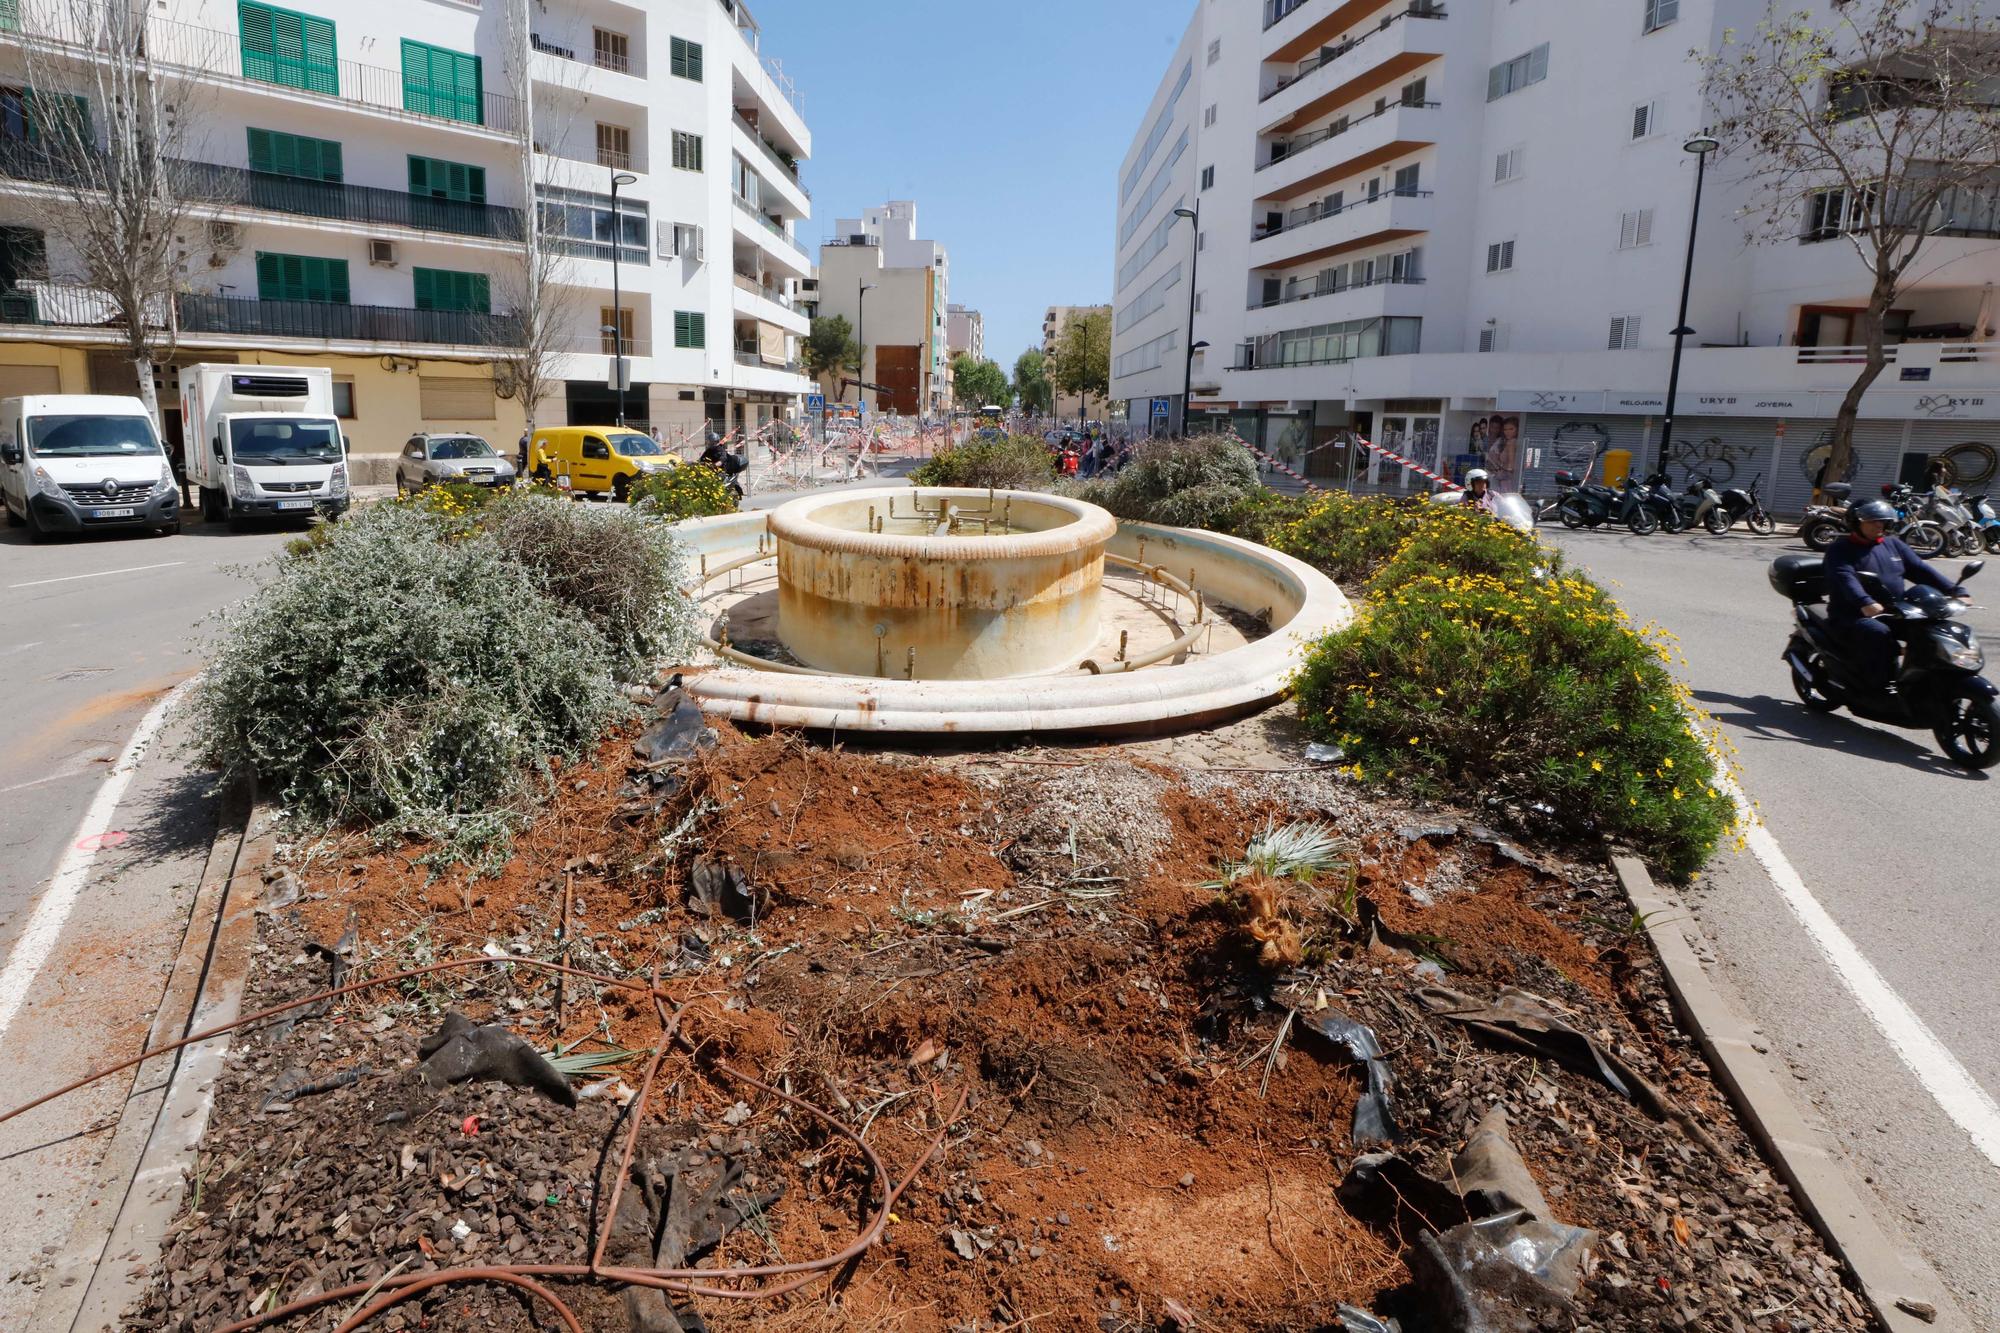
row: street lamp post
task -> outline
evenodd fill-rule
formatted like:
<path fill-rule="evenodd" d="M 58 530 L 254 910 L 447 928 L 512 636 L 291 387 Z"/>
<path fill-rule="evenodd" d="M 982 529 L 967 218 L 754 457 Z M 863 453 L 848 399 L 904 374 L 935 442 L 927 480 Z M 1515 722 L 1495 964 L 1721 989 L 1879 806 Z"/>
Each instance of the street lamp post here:
<path fill-rule="evenodd" d="M 611 328 L 614 338 L 613 378 L 617 388 L 617 426 L 626 426 L 626 401 L 629 376 L 625 352 L 619 258 L 622 247 L 622 222 L 618 208 L 619 188 L 637 183 L 636 175 L 614 171 L 610 178 L 611 196 L 612 265 L 614 292 Z"/>
<path fill-rule="evenodd" d="M 857 300 L 857 333 L 856 337 L 858 353 L 857 378 L 859 382 L 857 393 L 859 402 L 864 405 L 867 386 L 866 366 L 867 346 L 865 339 L 865 296 L 868 291 L 876 289 L 877 284 L 863 284 L 858 287 Z"/>
<path fill-rule="evenodd" d="M 1198 198 L 1193 208 L 1176 208 L 1175 215 L 1191 220 L 1194 237 L 1191 248 L 1187 334 L 1187 349 L 1184 368 L 1184 386 L 1180 433 L 1184 438 L 1190 434 L 1190 417 L 1192 401 L 1192 365 L 1196 350 L 1194 331 L 1200 246 L 1199 203 Z"/>
<path fill-rule="evenodd" d="M 1683 150 L 1697 156 L 1697 179 L 1687 244 L 1677 326 L 1671 331 L 1674 341 L 1666 400 L 1659 458 L 1662 468 L 1671 451 L 1684 338 L 1695 331 L 1688 327 L 1688 310 L 1707 157 L 1720 147 L 1719 141 L 1703 132 L 1685 142 Z"/>

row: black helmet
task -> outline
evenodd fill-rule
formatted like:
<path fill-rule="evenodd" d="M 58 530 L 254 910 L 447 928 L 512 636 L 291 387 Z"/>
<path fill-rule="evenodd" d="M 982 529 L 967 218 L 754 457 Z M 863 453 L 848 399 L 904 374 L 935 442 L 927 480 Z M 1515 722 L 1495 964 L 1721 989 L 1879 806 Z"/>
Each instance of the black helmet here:
<path fill-rule="evenodd" d="M 1896 507 L 1885 500 L 1878 499 L 1866 502 L 1854 508 L 1850 513 L 1850 523 L 1857 527 L 1863 521 L 1877 521 L 1892 525 L 1899 521 L 1900 515 Z"/>

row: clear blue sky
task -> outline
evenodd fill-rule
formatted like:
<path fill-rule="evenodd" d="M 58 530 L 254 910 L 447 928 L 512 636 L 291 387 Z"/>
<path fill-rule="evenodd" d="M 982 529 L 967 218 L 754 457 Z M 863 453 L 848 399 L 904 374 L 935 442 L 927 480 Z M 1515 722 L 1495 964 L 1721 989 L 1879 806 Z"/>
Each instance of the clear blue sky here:
<path fill-rule="evenodd" d="M 748 0 L 763 31 L 763 52 L 778 58 L 800 88 L 815 150 L 802 175 L 814 198 L 808 248 L 832 234 L 833 221 L 894 198 L 916 200 L 920 231 L 948 247 L 951 263 L 951 299 L 984 312 L 988 355 L 1009 370 L 1020 351 L 1039 344 L 1045 307 L 1111 301 L 1116 172 L 1194 7 L 1193 0 L 1016 0 L 1006 5 L 967 0 L 850 0 Z"/>

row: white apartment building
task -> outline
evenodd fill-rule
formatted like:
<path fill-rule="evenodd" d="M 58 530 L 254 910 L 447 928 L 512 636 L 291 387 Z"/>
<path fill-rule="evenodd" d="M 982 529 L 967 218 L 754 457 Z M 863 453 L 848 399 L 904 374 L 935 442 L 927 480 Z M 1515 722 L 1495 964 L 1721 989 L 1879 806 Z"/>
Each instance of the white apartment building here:
<path fill-rule="evenodd" d="M 838 219 L 835 235 L 824 240 L 816 273 L 818 315 L 846 317 L 865 349 L 861 382 L 880 387 L 864 396 L 871 406 L 909 416 L 949 411 L 953 397 L 947 331 L 949 260 L 946 246 L 918 234 L 916 203 L 895 200 L 867 210 L 862 217 Z M 830 383 L 822 386 L 830 399 L 843 398 L 842 385 Z"/>
<path fill-rule="evenodd" d="M 617 419 L 613 348 L 621 341 L 630 364 L 625 419 L 675 432 L 711 423 L 750 428 L 795 409 L 811 382 L 799 372 L 798 343 L 808 329 L 795 294 L 811 263 L 796 234 L 812 204 L 797 171 L 812 149 L 796 90 L 760 52 L 761 32 L 742 0 L 400 0 L 159 0 L 143 7 L 147 44 L 168 104 L 196 126 L 181 149 L 198 167 L 200 220 L 172 312 L 178 359 L 331 365 L 356 455 L 391 455 L 417 430 L 476 430 L 511 452 L 525 415 L 498 353 L 512 339 L 525 269 L 525 211 L 533 205 L 559 258 L 547 271 L 563 339 L 552 367 L 561 386 L 538 410 L 538 424 L 603 424 Z M 79 46 L 39 0 L 0 4 L 0 392 L 132 392 L 131 373 L 102 327 L 104 304 L 36 207 L 31 106 L 41 96 L 87 89 L 33 87 Z M 170 439 L 181 431 L 171 372 L 158 381 Z"/>
<path fill-rule="evenodd" d="M 1397 489 L 1423 483 L 1374 457 L 1350 460 L 1339 441 L 1348 428 L 1447 473 L 1482 461 L 1513 484 L 1539 490 L 1553 470 L 1620 448 L 1641 468 L 1655 466 L 1699 160 L 1682 146 L 1711 119 L 1689 49 L 1715 50 L 1725 28 L 1751 29 L 1763 0 L 1201 0 L 1119 169 L 1112 396 L 1127 401 L 1135 429 L 1178 430 L 1191 368 L 1194 428 L 1221 423 L 1308 474 Z M 1730 160 L 1709 158 L 1675 428 L 1664 462 L 1744 485 L 1759 474 L 1780 507 L 1802 504 L 1853 370 L 1854 311 L 1865 304 L 1870 276 L 1824 218 L 1839 202 L 1800 198 L 1797 241 L 1749 245 L 1738 215 L 1748 198 Z M 1992 342 L 2000 199 L 1962 200 L 1960 229 L 1933 241 L 1894 316 L 1897 361 L 1864 401 L 1857 484 L 1892 480 L 1952 446 L 2000 437 L 2000 355 Z"/>
<path fill-rule="evenodd" d="M 948 357 L 954 358 L 961 354 L 969 355 L 976 361 L 986 360 L 986 352 L 983 313 L 955 302 L 947 307 L 947 321 L 946 342 Z"/>

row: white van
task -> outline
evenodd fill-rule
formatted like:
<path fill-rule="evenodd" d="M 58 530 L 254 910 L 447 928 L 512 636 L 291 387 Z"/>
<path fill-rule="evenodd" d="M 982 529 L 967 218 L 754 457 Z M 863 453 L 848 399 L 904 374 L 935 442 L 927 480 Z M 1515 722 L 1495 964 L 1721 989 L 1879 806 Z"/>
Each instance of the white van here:
<path fill-rule="evenodd" d="M 336 519 L 350 504 L 345 440 L 334 409 L 332 371 L 327 368 L 205 363 L 181 368 L 180 388 L 187 443 L 186 464 L 190 481 L 199 487 L 204 518 L 227 519 L 233 528 L 251 519 L 323 516 Z"/>
<path fill-rule="evenodd" d="M 135 397 L 92 395 L 33 395 L 0 400 L 0 494 L 9 527 L 25 525 L 36 541 L 48 534 L 146 527 L 161 535 L 180 531 L 179 490 L 155 425 L 143 403 Z"/>

